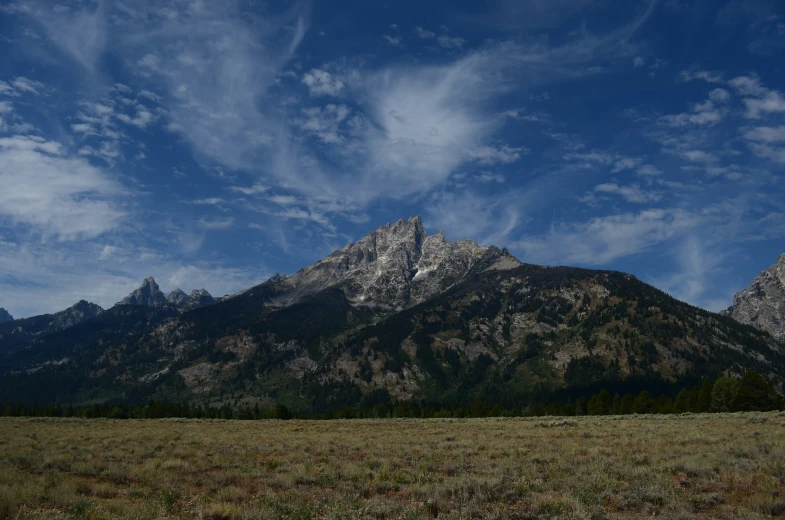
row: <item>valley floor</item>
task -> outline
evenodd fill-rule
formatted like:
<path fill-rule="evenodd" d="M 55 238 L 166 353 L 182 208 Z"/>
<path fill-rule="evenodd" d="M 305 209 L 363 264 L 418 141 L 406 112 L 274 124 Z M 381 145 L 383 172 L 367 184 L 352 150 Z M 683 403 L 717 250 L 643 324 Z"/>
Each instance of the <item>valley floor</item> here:
<path fill-rule="evenodd" d="M 296 421 L 100 420 L 0 418 L 0 518 L 206 518 L 318 519 L 368 518 L 480 518 L 485 519 L 586 518 L 768 518 L 785 515 L 785 412 L 714 415 L 499 419 Z"/>

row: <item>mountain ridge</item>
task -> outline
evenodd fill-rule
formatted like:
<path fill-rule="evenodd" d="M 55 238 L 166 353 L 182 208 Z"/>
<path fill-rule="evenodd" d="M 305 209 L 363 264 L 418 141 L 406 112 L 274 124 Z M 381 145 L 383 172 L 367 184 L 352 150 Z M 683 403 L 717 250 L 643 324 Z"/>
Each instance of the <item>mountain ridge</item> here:
<path fill-rule="evenodd" d="M 380 400 L 426 399 L 432 402 L 457 403 L 530 399 L 545 392 L 638 380 L 679 382 L 756 369 L 785 391 L 785 347 L 762 330 L 678 301 L 627 273 L 523 264 L 505 250 L 464 240 L 449 243 L 440 232 L 428 237 L 418 216 L 385 225 L 290 276 L 275 275 L 263 283 L 201 307 L 179 310 L 169 302 L 149 306 L 130 303 L 116 306 L 94 318 L 48 336 L 39 337 L 5 358 L 0 373 L 0 401 L 14 395 L 19 399 L 75 403 L 159 399 L 203 405 L 284 403 L 305 409 L 322 410 Z M 134 303 L 167 300 L 151 277 L 132 295 Z M 172 290 L 171 297 L 181 299 L 185 292 Z"/>
<path fill-rule="evenodd" d="M 83 300 L 81 300 L 72 306 L 62 311 L 52 314 L 48 314 L 26 318 L 0 324 L 0 354 L 21 348 L 33 342 L 36 338 L 64 330 L 84 321 L 98 316 L 104 311 L 100 306 Z"/>
<path fill-rule="evenodd" d="M 194 289 L 189 295 L 179 288 L 176 288 L 168 294 L 164 294 L 160 289 L 154 278 L 151 276 L 143 280 L 142 284 L 135 290 L 115 305 L 138 305 L 148 307 L 153 307 L 171 305 L 180 310 L 188 310 L 212 304 L 216 301 L 205 289 Z"/>

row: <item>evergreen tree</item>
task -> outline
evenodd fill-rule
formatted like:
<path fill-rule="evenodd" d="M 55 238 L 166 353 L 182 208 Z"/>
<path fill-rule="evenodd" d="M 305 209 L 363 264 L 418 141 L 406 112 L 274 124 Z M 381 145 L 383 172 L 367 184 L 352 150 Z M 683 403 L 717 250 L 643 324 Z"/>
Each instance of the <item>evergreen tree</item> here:
<path fill-rule="evenodd" d="M 691 390 L 689 394 L 689 412 L 697 412 L 697 404 L 700 392 L 700 386 L 694 386 Z"/>
<path fill-rule="evenodd" d="M 709 411 L 711 406 L 712 384 L 709 380 L 705 380 L 701 386 L 696 404 L 695 411 L 697 413 L 704 413 Z"/>
<path fill-rule="evenodd" d="M 623 398 L 621 403 L 621 407 L 620 414 L 629 414 L 633 413 L 632 409 L 633 409 L 634 398 L 631 394 L 627 393 Z"/>
<path fill-rule="evenodd" d="M 690 411 L 690 391 L 686 389 L 682 389 L 677 396 L 674 404 L 673 409 L 674 413 L 685 413 Z"/>
<path fill-rule="evenodd" d="M 632 412 L 637 414 L 641 414 L 650 413 L 656 404 L 649 392 L 644 390 L 645 391 L 640 392 L 633 402 L 632 407 Z"/>
<path fill-rule="evenodd" d="M 738 391 L 739 381 L 735 378 L 723 376 L 717 379 L 713 386 L 711 405 L 711 411 L 716 412 L 728 412 L 732 410 L 732 404 Z"/>
<path fill-rule="evenodd" d="M 622 400 L 621 396 L 617 393 L 616 393 L 613 398 L 612 405 L 612 414 L 614 415 L 618 415 L 622 413 L 621 411 L 622 405 Z"/>
<path fill-rule="evenodd" d="M 769 411 L 779 408 L 781 404 L 781 397 L 777 394 L 772 385 L 765 380 L 761 375 L 754 371 L 748 371 L 742 377 L 739 382 L 736 396 L 732 402 L 732 409 L 738 411 Z"/>

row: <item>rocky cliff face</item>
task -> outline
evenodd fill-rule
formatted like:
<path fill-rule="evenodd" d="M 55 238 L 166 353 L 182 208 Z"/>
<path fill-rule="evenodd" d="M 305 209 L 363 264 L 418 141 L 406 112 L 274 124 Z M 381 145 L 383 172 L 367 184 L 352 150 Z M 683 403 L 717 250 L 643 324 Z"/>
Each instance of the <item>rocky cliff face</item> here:
<path fill-rule="evenodd" d="M 727 313 L 741 323 L 749 324 L 767 332 L 780 341 L 785 340 L 785 254 L 782 254 L 774 265 L 760 273 L 752 282 L 748 288 L 736 294 L 732 306 L 728 309 Z"/>
<path fill-rule="evenodd" d="M 118 305 L 160 306 L 168 304 L 167 299 L 152 276 L 145 279 L 140 287 L 120 301 Z"/>
<path fill-rule="evenodd" d="M 290 304 L 331 286 L 339 286 L 353 303 L 392 309 L 399 309 L 424 301 L 449 287 L 472 272 L 493 268 L 509 269 L 522 265 L 513 256 L 495 247 L 480 246 L 471 240 L 448 242 L 442 233 L 427 237 L 419 216 L 380 227 L 356 242 L 336 251 L 324 259 L 279 282 L 286 293 L 278 298 L 277 304 Z"/>
<path fill-rule="evenodd" d="M 14 321 L 14 319 L 4 308 L 0 308 L 0 323 L 4 323 Z"/>

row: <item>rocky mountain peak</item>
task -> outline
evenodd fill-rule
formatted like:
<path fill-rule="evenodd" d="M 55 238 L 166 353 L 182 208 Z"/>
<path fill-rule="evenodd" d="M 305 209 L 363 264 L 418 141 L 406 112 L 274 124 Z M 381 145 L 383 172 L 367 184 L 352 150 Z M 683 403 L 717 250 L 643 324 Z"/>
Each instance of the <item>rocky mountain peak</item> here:
<path fill-rule="evenodd" d="M 177 288 L 167 295 L 166 294 L 166 299 L 169 303 L 182 310 L 187 310 L 211 304 L 215 301 L 208 291 L 204 289 L 195 289 L 189 294 L 178 288 Z"/>
<path fill-rule="evenodd" d="M 93 318 L 101 314 L 104 310 L 99 306 L 81 299 L 80 301 L 67 309 L 53 315 L 53 319 L 49 326 L 50 330 L 63 330 L 85 320 Z"/>
<path fill-rule="evenodd" d="M 66 310 L 69 311 L 79 312 L 85 315 L 85 317 L 91 317 L 96 316 L 104 310 L 99 306 L 85 300 L 81 300 Z"/>
<path fill-rule="evenodd" d="M 166 296 L 166 300 L 170 303 L 178 307 L 182 306 L 182 305 L 188 301 L 189 297 L 184 291 L 179 288 L 176 288 Z"/>
<path fill-rule="evenodd" d="M 281 282 L 287 278 L 287 275 L 280 273 L 276 273 L 263 283 L 263 285 L 274 285 Z"/>
<path fill-rule="evenodd" d="M 357 303 L 390 308 L 401 308 L 426 300 L 478 269 L 488 268 L 505 255 L 497 248 L 481 246 L 470 240 L 448 242 L 442 232 L 428 237 L 419 215 L 381 226 L 354 243 L 334 252 L 324 259 L 296 273 L 281 283 L 289 289 L 277 302 L 286 305 L 331 286 L 339 286 L 349 298 Z M 506 256 L 512 259 L 506 266 L 521 265 L 511 254 Z"/>
<path fill-rule="evenodd" d="M 3 308 L 0 308 L 0 323 L 4 323 L 14 321 L 14 317 Z"/>
<path fill-rule="evenodd" d="M 781 254 L 774 265 L 763 271 L 754 279 L 748 288 L 739 292 L 734 296 L 733 305 L 728 309 L 727 313 L 739 322 L 752 325 L 767 332 L 780 341 L 785 340 L 785 254 Z"/>
<path fill-rule="evenodd" d="M 152 276 L 145 279 L 140 287 L 120 301 L 118 305 L 130 305 L 155 306 L 166 305 L 168 302 L 166 297 L 157 284 Z"/>

